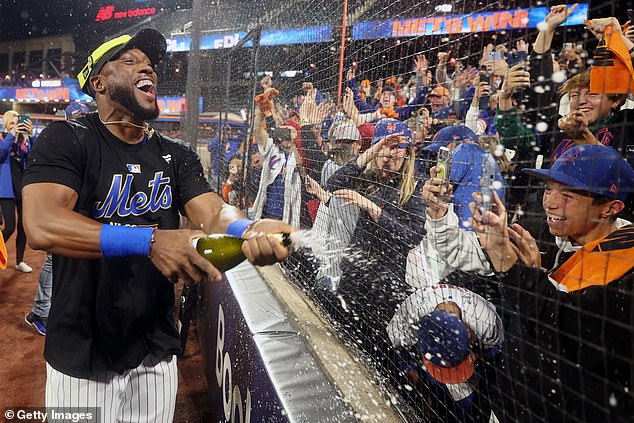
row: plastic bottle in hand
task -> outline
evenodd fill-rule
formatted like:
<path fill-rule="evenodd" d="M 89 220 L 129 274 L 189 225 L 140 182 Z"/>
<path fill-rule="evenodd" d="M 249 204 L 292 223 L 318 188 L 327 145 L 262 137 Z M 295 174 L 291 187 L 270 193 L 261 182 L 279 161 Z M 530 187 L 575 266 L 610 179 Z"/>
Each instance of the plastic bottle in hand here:
<path fill-rule="evenodd" d="M 199 253 L 209 261 L 220 271 L 224 273 L 236 266 L 246 259 L 245 255 L 242 251 L 242 245 L 245 239 L 223 234 L 211 234 L 205 237 L 197 238 L 193 240 L 193 245 Z M 286 233 L 276 233 L 274 234 L 267 234 L 268 237 L 272 237 L 277 239 L 286 247 L 291 245 L 290 235 Z"/>

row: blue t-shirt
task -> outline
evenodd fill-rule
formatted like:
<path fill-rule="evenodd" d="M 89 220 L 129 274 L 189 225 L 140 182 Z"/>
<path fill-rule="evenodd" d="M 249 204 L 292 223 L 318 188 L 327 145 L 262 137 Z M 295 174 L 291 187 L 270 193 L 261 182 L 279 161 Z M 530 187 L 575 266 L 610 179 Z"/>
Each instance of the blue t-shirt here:
<path fill-rule="evenodd" d="M 464 225 L 472 215 L 469 205 L 473 200 L 472 193 L 480 191 L 480 180 L 482 176 L 482 172 L 483 158 L 486 153 L 482 148 L 475 144 L 467 142 L 463 142 L 453 151 L 453 155 L 450 178 L 455 190 L 453 196 L 454 210 L 459 219 L 461 227 L 465 228 Z M 504 200 L 505 180 L 495 163 L 495 180 L 500 182 L 502 188 L 496 190 L 500 199 Z M 488 155 L 489 159 L 493 160 L 492 156 Z"/>
<path fill-rule="evenodd" d="M 241 134 L 227 139 L 222 148 L 224 149 L 224 158 L 222 155 L 223 153 L 218 151 L 220 144 L 220 137 L 217 136 L 210 140 L 208 144 L 208 151 L 212 153 L 211 158 L 214 164 L 213 175 L 217 177 L 219 174 L 219 165 L 222 160 L 225 167 L 228 163 L 229 159 L 237 153 L 244 138 L 244 134 Z"/>
<path fill-rule="evenodd" d="M 284 155 L 284 163 L 282 169 L 274 181 L 267 188 L 267 194 L 265 206 L 263 211 L 265 215 L 281 220 L 283 218 L 284 202 L 285 180 L 286 168 L 286 164 L 291 153 L 285 152 Z"/>

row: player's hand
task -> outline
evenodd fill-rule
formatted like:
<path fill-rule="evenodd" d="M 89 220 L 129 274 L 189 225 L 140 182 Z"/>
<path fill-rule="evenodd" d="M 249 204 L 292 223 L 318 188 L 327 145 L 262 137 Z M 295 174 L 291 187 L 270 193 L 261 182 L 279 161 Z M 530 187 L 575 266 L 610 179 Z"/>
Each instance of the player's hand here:
<path fill-rule="evenodd" d="M 269 265 L 286 260 L 291 251 L 279 242 L 278 238 L 268 237 L 267 234 L 282 233 L 291 233 L 296 231 L 297 229 L 281 221 L 272 219 L 263 219 L 254 223 L 242 237 L 246 240 L 242 246 L 242 251 L 250 262 L 255 265 L 264 266 Z"/>
<path fill-rule="evenodd" d="M 185 230 L 157 230 L 154 237 L 155 241 L 151 246 L 150 255 L 151 260 L 158 270 L 173 283 L 177 282 L 179 278 L 184 278 L 196 282 L 202 282 L 208 274 L 215 281 L 222 280 L 222 273 L 198 253 L 192 244 L 194 238 L 207 236 L 204 232 L 184 229 Z"/>

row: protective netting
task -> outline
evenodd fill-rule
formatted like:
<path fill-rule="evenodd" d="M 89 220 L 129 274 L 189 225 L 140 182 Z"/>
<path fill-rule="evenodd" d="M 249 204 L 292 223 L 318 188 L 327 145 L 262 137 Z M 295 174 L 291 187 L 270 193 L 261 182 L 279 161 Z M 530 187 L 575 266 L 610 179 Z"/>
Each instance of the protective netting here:
<path fill-rule="evenodd" d="M 232 15 L 232 27 L 245 32 L 260 27 L 249 44 L 229 50 L 202 50 L 220 83 L 217 94 L 204 100 L 206 111 L 224 113 L 210 144 L 210 180 L 227 201 L 248 210 L 250 218 L 274 217 L 314 232 L 316 251 L 297 251 L 284 266 L 288 277 L 307 291 L 353 348 L 360 350 L 405 421 L 632 421 L 634 403 L 630 389 L 633 378 L 632 231 L 627 226 L 632 204 L 625 198 L 632 187 L 631 170 L 623 159 L 630 151 L 629 100 L 632 72 L 626 6 L 581 4 L 551 7 L 540 2 L 360 1 L 291 1 L 281 6 L 262 1 L 220 5 L 217 16 Z M 552 170 L 529 176 L 522 168 Z M 617 18 L 596 20 L 584 27 L 584 19 Z M 203 63 L 202 79 L 211 74 Z"/>

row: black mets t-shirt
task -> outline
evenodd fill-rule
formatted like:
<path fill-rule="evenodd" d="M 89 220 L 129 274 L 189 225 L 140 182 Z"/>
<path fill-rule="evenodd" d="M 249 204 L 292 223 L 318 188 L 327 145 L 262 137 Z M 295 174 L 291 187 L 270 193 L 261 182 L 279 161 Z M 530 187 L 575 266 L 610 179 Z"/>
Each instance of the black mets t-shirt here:
<path fill-rule="evenodd" d="M 85 378 L 105 370 L 120 372 L 137 367 L 147 355 L 161 359 L 179 352 L 180 342 L 173 318 L 174 294 L 173 285 L 156 269 L 149 258 L 144 257 L 86 260 L 54 255 L 52 302 L 49 316 L 44 355 L 48 363 L 55 369 L 71 376 Z M 180 212 L 188 201 L 211 190 L 204 177 L 199 159 L 186 143 L 155 134 L 143 143 L 129 145 L 111 134 L 94 113 L 75 120 L 52 123 L 42 132 L 29 156 L 23 185 L 44 182 L 62 184 L 77 192 L 78 199 L 74 210 L 103 224 L 139 226 L 156 226 L 161 229 L 178 229 Z"/>

